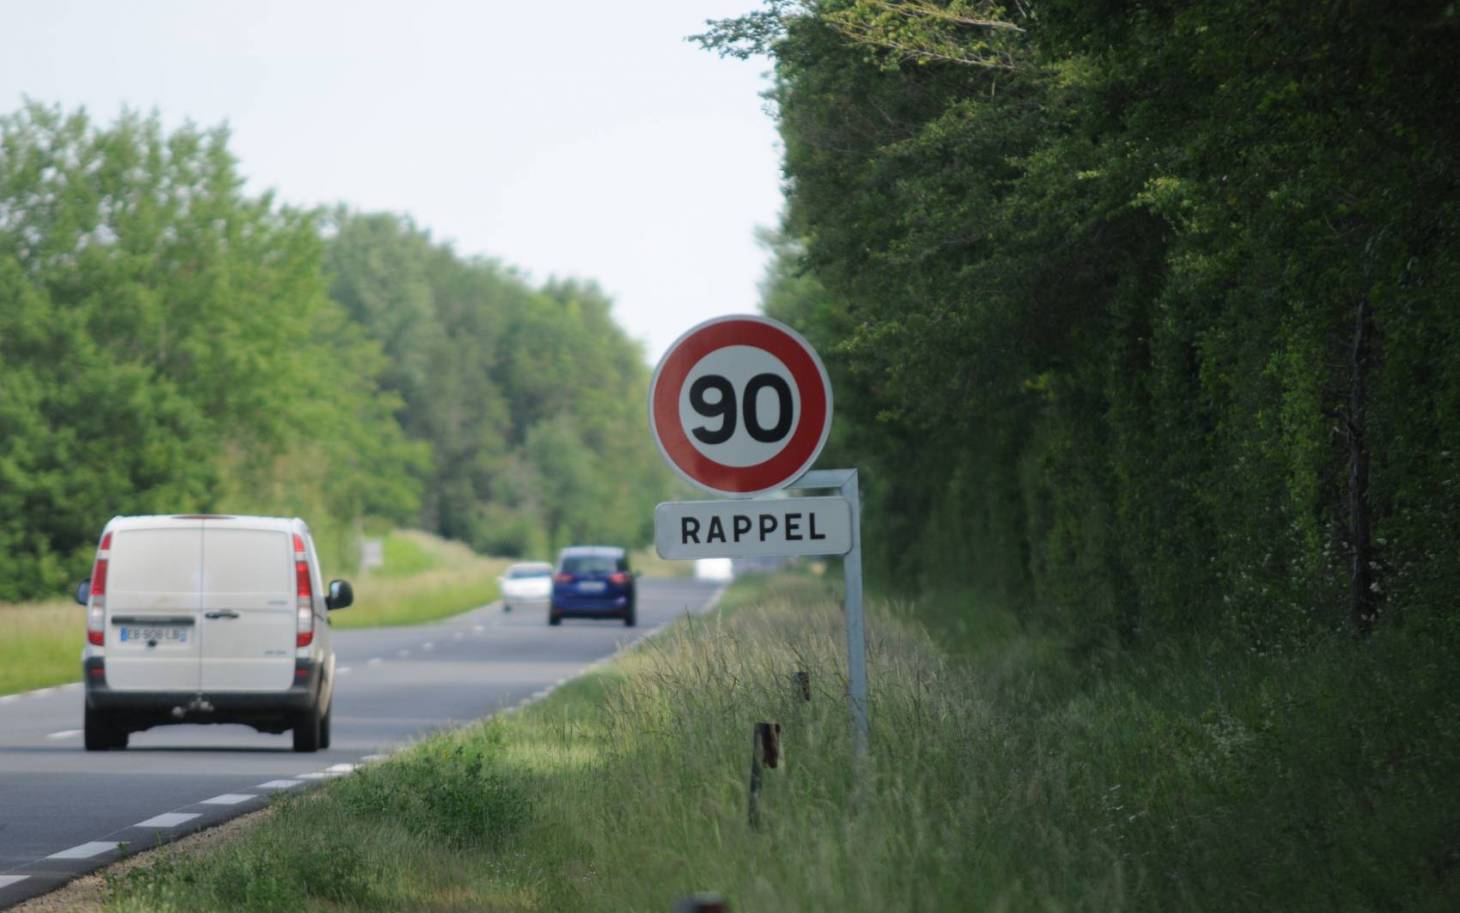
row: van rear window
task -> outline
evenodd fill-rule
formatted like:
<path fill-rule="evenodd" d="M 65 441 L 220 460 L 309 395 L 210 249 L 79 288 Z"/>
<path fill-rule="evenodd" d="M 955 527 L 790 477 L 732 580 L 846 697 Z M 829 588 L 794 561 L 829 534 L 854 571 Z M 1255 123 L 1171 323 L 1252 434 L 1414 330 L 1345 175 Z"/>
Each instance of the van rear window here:
<path fill-rule="evenodd" d="M 294 587 L 291 543 L 288 534 L 279 531 L 240 529 L 222 529 L 208 528 L 204 535 L 203 561 L 204 567 L 204 592 L 211 593 L 293 593 Z"/>
<path fill-rule="evenodd" d="M 199 573 L 202 557 L 202 532 L 197 528 L 171 529 L 124 529 L 115 533 L 109 554 L 108 590 L 113 593 L 198 593 L 200 585 Z"/>

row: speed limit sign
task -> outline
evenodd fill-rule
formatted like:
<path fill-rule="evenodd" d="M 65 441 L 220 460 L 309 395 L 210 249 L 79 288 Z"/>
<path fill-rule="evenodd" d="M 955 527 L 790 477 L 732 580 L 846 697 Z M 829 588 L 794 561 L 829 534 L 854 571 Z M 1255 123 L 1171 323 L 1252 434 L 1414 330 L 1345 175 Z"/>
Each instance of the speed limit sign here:
<path fill-rule="evenodd" d="M 649 422 L 662 455 L 682 477 L 708 492 L 746 498 L 779 489 L 803 475 L 812 465 L 825 444 L 832 420 L 832 393 L 825 368 L 809 342 L 784 324 L 759 316 L 739 315 L 712 319 L 694 327 L 674 342 L 656 367 L 649 390 Z"/>

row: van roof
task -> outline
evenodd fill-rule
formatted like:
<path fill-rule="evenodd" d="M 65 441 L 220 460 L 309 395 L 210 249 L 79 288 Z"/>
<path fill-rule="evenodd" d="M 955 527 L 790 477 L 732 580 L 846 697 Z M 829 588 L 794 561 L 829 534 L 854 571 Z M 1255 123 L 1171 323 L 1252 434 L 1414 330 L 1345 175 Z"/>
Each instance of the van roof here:
<path fill-rule="evenodd" d="M 113 531 L 133 529 L 176 527 L 182 525 L 199 524 L 206 519 L 211 526 L 271 530 L 285 532 L 300 530 L 307 531 L 307 526 L 301 518 L 241 515 L 188 514 L 162 515 L 116 516 L 107 523 L 106 528 Z"/>

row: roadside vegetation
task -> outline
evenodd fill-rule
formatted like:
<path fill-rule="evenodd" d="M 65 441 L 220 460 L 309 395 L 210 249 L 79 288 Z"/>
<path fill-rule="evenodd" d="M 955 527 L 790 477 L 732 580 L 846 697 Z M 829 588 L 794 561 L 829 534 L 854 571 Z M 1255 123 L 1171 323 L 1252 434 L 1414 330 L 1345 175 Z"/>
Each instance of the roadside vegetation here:
<path fill-rule="evenodd" d="M 0 695 L 81 680 L 80 654 L 85 641 L 85 612 L 72 600 L 52 601 L 15 604 L 0 604 Z"/>
<path fill-rule="evenodd" d="M 394 531 L 384 539 L 384 565 L 352 576 L 356 599 L 352 607 L 330 614 L 332 624 L 340 628 L 351 628 L 417 624 L 442 618 L 489 603 L 498 597 L 498 579 L 509 560 L 478 555 L 465 545 L 417 531 Z"/>
<path fill-rule="evenodd" d="M 863 470 L 870 576 L 907 593 L 965 582 L 1017 612 L 1023 622 L 1149 648 L 1198 630 L 1262 648 L 1349 629 L 1360 635 L 1416 619 L 1454 629 L 1460 571 L 1460 102 L 1460 9 L 1452 2 L 1241 0 L 1053 0 L 1014 4 L 987 0 L 746 0 L 747 15 L 712 24 L 702 43 L 731 56 L 765 52 L 774 61 L 773 105 L 784 146 L 786 217 L 762 296 L 767 313 L 797 327 L 828 360 L 838 415 L 825 460 Z"/>
<path fill-rule="evenodd" d="M 340 576 L 350 578 L 356 594 L 355 605 L 331 615 L 332 623 L 341 628 L 415 624 L 442 618 L 489 603 L 498 597 L 497 579 L 508 560 L 477 555 L 466 546 L 417 531 L 393 531 L 384 538 L 384 565 L 367 573 L 344 573 L 325 567 L 325 577 Z M 80 680 L 80 653 L 84 640 L 84 611 L 70 599 L 0 605 L 0 695 Z"/>
<path fill-rule="evenodd" d="M 1453 909 L 1460 900 L 1460 850 L 1448 806 L 1432 801 L 1460 777 L 1459 699 L 1448 681 L 1457 657 L 1434 643 L 1362 645 L 1346 639 L 1318 652 L 1228 657 L 1218 644 L 1147 655 L 1078 656 L 1064 643 L 1022 632 L 1013 617 L 954 596 L 919 606 L 879 603 L 870 616 L 873 749 L 866 789 L 856 789 L 843 684 L 842 616 L 825 583 L 804 576 L 737 582 L 713 616 L 680 622 L 640 648 L 524 710 L 440 736 L 313 793 L 280 799 L 274 815 L 227 846 L 195 857 L 169 852 L 111 884 L 113 911 L 229 910 L 656 911 L 697 890 L 722 893 L 736 910 L 1216 910 Z M 753 723 L 780 722 L 785 763 L 765 773 L 759 830 L 747 823 L 747 783 Z M 791 682 L 796 670 L 810 672 L 813 697 L 802 702 Z"/>
<path fill-rule="evenodd" d="M 45 599 L 86 574 L 101 526 L 114 514 L 234 512 L 308 516 L 325 564 L 351 571 L 362 521 L 371 517 L 465 542 L 481 553 L 537 556 L 576 540 L 642 545 L 670 475 L 639 428 L 648 374 L 641 349 L 612 318 L 612 300 L 589 281 L 531 282 L 503 263 L 459 255 L 403 216 L 338 209 L 305 211 L 247 191 L 225 129 L 163 128 L 161 117 L 126 112 L 109 124 L 33 101 L 0 119 L 0 601 Z"/>

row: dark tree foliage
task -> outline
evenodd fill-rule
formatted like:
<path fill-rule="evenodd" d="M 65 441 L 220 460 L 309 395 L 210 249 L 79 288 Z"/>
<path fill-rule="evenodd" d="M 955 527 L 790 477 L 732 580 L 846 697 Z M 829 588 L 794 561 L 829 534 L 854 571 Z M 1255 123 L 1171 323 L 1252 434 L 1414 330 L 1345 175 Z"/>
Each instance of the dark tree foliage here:
<path fill-rule="evenodd" d="M 802 328 L 831 359 L 838 391 L 840 458 L 865 467 L 872 514 L 867 539 L 887 580 L 905 584 L 977 586 L 1052 619 L 1131 642 L 1156 632 L 1211 625 L 1262 641 L 1404 617 L 1453 628 L 1460 581 L 1460 206 L 1460 18 L 1450 2 L 1051 2 L 1002 6 L 973 2 L 825 0 L 775 3 L 751 18 L 715 24 L 702 42 L 725 53 L 768 50 L 774 57 L 788 199 L 786 238 L 767 286 L 767 310 Z"/>

